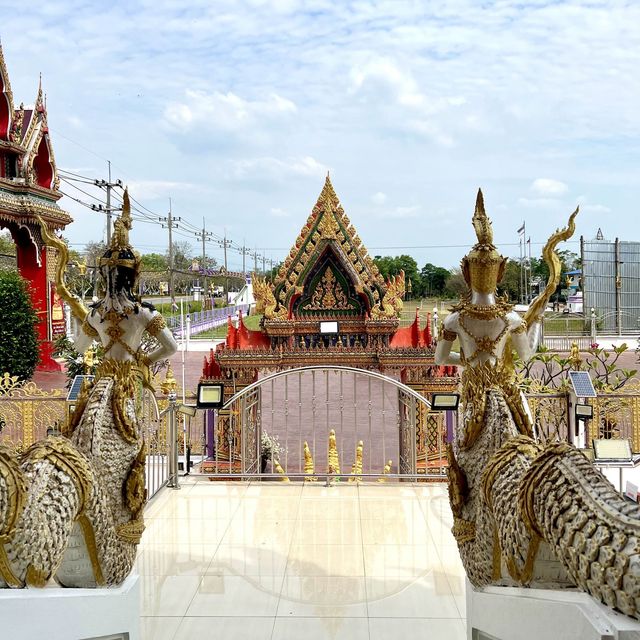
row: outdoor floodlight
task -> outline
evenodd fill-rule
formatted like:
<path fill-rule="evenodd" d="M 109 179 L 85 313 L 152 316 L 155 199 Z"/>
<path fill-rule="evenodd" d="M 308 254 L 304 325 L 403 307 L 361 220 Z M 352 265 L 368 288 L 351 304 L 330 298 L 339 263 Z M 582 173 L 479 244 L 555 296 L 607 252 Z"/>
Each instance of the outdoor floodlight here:
<path fill-rule="evenodd" d="M 433 393 L 431 399 L 431 411 L 454 411 L 458 409 L 460 396 L 456 393 Z"/>
<path fill-rule="evenodd" d="M 337 321 L 320 321 L 320 334 L 338 334 L 339 330 L 339 326 Z"/>
<path fill-rule="evenodd" d="M 593 439 L 592 443 L 594 451 L 596 464 L 600 461 L 632 461 L 632 454 L 630 440 L 626 439 Z"/>
<path fill-rule="evenodd" d="M 224 402 L 224 385 L 221 383 L 199 383 L 197 394 L 197 407 L 211 409 L 223 407 Z"/>
<path fill-rule="evenodd" d="M 575 404 L 575 416 L 577 420 L 581 420 L 585 421 L 593 418 L 593 406 L 589 404 Z"/>
<path fill-rule="evenodd" d="M 178 412 L 191 417 L 195 416 L 198 407 L 195 405 L 180 404 L 177 409 Z"/>

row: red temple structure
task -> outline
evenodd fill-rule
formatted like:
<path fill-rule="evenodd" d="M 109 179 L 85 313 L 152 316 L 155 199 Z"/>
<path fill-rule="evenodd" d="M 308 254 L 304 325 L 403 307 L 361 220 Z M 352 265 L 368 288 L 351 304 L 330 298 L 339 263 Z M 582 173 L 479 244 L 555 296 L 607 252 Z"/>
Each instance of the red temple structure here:
<path fill-rule="evenodd" d="M 40 359 L 39 368 L 43 370 L 58 370 L 59 366 L 52 358 L 52 341 L 58 333 L 64 333 L 63 308 L 56 295 L 53 282 L 56 260 L 55 251 L 46 247 L 42 241 L 36 216 L 40 216 L 52 230 L 61 230 L 72 221 L 71 217 L 57 205 L 62 195 L 59 190 L 59 181 L 48 128 L 46 104 L 40 83 L 34 106 L 26 107 L 21 103 L 16 109 L 2 49 L 0 44 L 0 228 L 8 228 L 16 245 L 18 269 L 21 275 L 31 283 L 32 300 L 39 317 Z"/>

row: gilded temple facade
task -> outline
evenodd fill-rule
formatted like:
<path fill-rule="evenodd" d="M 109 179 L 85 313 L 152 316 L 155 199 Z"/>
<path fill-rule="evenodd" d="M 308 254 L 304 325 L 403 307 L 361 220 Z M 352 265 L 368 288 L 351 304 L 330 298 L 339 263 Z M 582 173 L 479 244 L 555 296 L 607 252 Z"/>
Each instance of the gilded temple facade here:
<path fill-rule="evenodd" d="M 227 339 L 204 360 L 202 381 L 221 380 L 225 382 L 225 398 L 229 398 L 250 384 L 271 373 L 307 366 L 345 366 L 379 373 L 400 381 L 427 398 L 435 391 L 453 391 L 458 383 L 456 368 L 436 366 L 434 362 L 435 345 L 429 315 L 423 328 L 417 312 L 415 320 L 409 327 L 399 327 L 405 291 L 404 273 L 384 280 L 348 218 L 327 175 L 322 192 L 273 282 L 255 277 L 253 284 L 257 312 L 263 315 L 259 331 L 247 329 L 241 317 L 237 327 L 230 320 Z M 228 418 L 223 410 L 219 414 L 218 434 L 229 431 Z M 417 429 L 423 433 L 427 428 L 428 418 L 422 410 L 418 416 Z M 237 435 L 214 438 L 224 447 L 225 441 L 238 439 Z M 422 463 L 426 464 L 428 456 L 425 452 Z"/>

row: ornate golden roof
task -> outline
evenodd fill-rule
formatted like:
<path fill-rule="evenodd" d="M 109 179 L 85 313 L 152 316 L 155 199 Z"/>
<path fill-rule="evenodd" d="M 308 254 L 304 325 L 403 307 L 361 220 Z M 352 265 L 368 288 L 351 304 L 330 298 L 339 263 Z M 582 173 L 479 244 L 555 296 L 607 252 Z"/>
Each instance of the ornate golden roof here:
<path fill-rule="evenodd" d="M 343 209 L 335 192 L 328 174 L 324 186 L 314 207 L 287 257 L 281 267 L 273 284 L 272 289 L 277 306 L 273 311 L 273 316 L 280 317 L 291 312 L 292 300 L 301 294 L 311 270 L 321 257 L 330 249 L 353 285 L 355 292 L 366 299 L 365 307 L 369 313 L 374 307 L 380 307 L 380 302 L 386 291 L 387 286 Z"/>

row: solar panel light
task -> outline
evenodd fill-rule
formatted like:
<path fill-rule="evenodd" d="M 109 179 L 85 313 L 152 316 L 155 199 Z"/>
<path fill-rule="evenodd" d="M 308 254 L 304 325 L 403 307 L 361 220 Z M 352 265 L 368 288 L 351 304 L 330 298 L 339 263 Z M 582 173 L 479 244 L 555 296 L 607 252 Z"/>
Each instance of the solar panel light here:
<path fill-rule="evenodd" d="M 178 412 L 191 417 L 195 416 L 198 408 L 197 405 L 180 404 L 177 408 Z"/>
<path fill-rule="evenodd" d="M 456 393 L 433 393 L 431 399 L 431 411 L 454 411 L 458 409 L 460 395 Z"/>
<path fill-rule="evenodd" d="M 632 457 L 631 445 L 629 439 L 593 439 L 592 443 L 595 455 L 595 461 L 597 465 L 598 460 L 608 460 L 631 461 Z"/>
<path fill-rule="evenodd" d="M 577 420 L 581 420 L 585 421 L 593 418 L 593 406 L 589 404 L 575 404 L 575 416 Z"/>
<path fill-rule="evenodd" d="M 222 407 L 224 403 L 224 387 L 223 383 L 209 383 L 211 382 L 202 383 L 202 382 L 198 384 L 196 407 L 199 408 L 213 409 Z"/>

